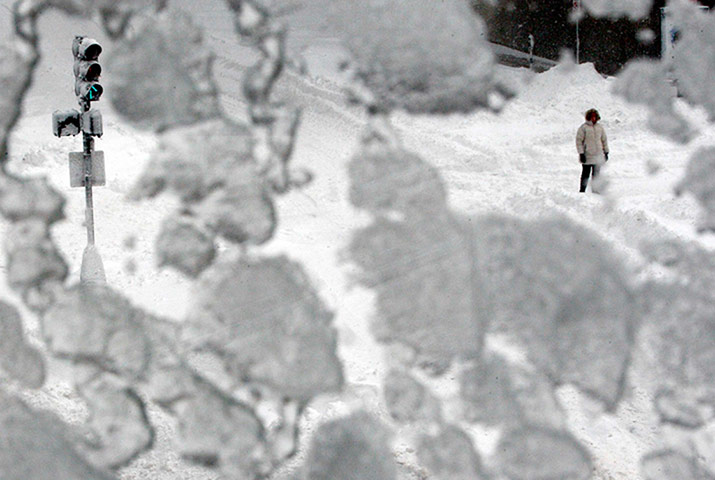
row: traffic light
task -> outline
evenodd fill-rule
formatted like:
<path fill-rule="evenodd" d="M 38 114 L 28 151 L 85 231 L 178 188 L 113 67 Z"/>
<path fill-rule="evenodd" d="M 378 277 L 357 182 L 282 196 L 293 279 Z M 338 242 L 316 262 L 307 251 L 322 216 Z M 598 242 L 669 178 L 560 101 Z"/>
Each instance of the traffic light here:
<path fill-rule="evenodd" d="M 79 97 L 80 103 L 87 102 L 98 101 L 103 92 L 103 87 L 98 83 L 102 69 L 97 60 L 103 49 L 96 40 L 89 38 L 80 36 L 76 36 L 73 42 L 72 49 L 75 59 L 74 65 L 75 85 L 75 94 Z"/>

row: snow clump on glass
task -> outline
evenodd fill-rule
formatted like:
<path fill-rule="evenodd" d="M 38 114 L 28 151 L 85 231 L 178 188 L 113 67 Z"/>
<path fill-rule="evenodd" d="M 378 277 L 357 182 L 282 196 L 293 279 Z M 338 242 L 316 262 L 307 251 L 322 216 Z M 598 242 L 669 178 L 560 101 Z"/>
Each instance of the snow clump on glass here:
<path fill-rule="evenodd" d="M 104 286 L 87 286 L 79 285 L 70 288 L 58 295 L 55 302 L 42 318 L 43 333 L 49 350 L 54 355 L 79 364 L 88 364 L 105 371 L 122 375 L 126 378 L 134 380 L 142 378 L 150 360 L 151 347 L 143 327 L 148 315 L 132 305 L 120 294 Z"/>
<path fill-rule="evenodd" d="M 681 6 L 680 10 L 676 10 L 675 14 L 682 26 L 680 37 L 675 45 L 673 53 L 674 57 L 673 62 L 675 76 L 680 94 L 688 101 L 694 104 L 703 106 L 709 114 L 710 121 L 715 121 L 715 94 L 715 51 L 712 47 L 715 43 L 715 15 L 702 12 L 693 6 Z"/>
<path fill-rule="evenodd" d="M 688 480 L 715 480 L 715 475 L 704 466 L 699 458 L 687 456 L 681 453 L 671 449 L 652 452 L 644 456 L 641 461 L 641 470 L 644 480 L 669 480 L 673 479 Z"/>
<path fill-rule="evenodd" d="M 390 435 L 385 426 L 365 412 L 359 411 L 348 416 L 328 422 L 320 426 L 316 431 L 307 455 L 304 477 L 307 480 L 361 480 L 365 479 L 378 480 L 396 480 L 396 465 L 389 445 Z"/>
<path fill-rule="evenodd" d="M 132 190 L 131 197 L 137 199 L 153 197 L 167 189 L 181 198 L 184 212 L 202 229 L 206 229 L 232 242 L 241 243 L 260 244 L 271 238 L 276 226 L 276 215 L 270 186 L 253 156 L 254 141 L 248 127 L 222 119 L 203 122 L 196 125 L 175 128 L 162 134 L 157 149 L 153 152 L 149 164 Z M 186 267 L 198 259 L 192 257 L 179 260 Z"/>
<path fill-rule="evenodd" d="M 461 372 L 459 377 L 460 387 L 460 397 L 463 408 L 463 417 L 470 422 L 476 422 L 491 426 L 511 427 L 525 424 L 559 428 L 563 427 L 565 423 L 564 414 L 554 394 L 554 387 L 545 374 L 531 369 L 527 370 L 510 363 L 507 359 L 497 355 L 485 355 Z"/>
<path fill-rule="evenodd" d="M 608 408 L 614 408 L 621 396 L 633 338 L 633 328 L 637 307 L 626 281 L 626 276 L 619 262 L 599 235 L 576 225 L 565 217 L 530 222 L 508 217 L 488 216 L 474 223 L 475 258 L 484 294 L 483 314 L 490 319 L 489 331 L 508 335 L 527 350 L 530 360 L 558 383 L 573 383 L 605 402 Z"/>
<path fill-rule="evenodd" d="M 524 427 L 508 431 L 501 437 L 497 449 L 500 466 L 506 477 L 512 480 L 555 479 L 586 480 L 591 478 L 592 465 L 590 455 L 569 433 L 541 427 Z"/>
<path fill-rule="evenodd" d="M 438 422 L 442 417 L 441 408 L 438 400 L 429 389 L 407 372 L 399 370 L 391 370 L 384 380 L 384 395 L 387 408 L 392 418 L 397 422 L 401 423 L 424 422 Z"/>
<path fill-rule="evenodd" d="M 251 410 L 244 405 L 205 386 L 198 388 L 193 396 L 177 403 L 176 410 L 179 422 L 177 430 L 178 436 L 178 450 L 183 457 L 195 463 L 217 467 L 229 478 L 264 478 L 271 468 L 263 440 L 263 430 L 261 424 Z"/>
<path fill-rule="evenodd" d="M 48 412 L 31 408 L 19 399 L 0 390 L 0 446 L 0 470 L 3 480 L 54 480 L 58 479 L 69 480 L 117 480 L 114 475 L 92 466 L 78 453 L 75 444 L 75 436 L 70 427 Z"/>
<path fill-rule="evenodd" d="M 687 192 L 693 195 L 698 201 L 702 208 L 702 212 L 698 227 L 700 231 L 715 231 L 715 148 L 701 148 L 693 154 L 687 166 L 684 178 L 676 185 L 676 193 L 681 194 Z"/>
<path fill-rule="evenodd" d="M 371 107 L 384 111 L 401 108 L 413 113 L 436 113 L 467 112 L 482 108 L 491 108 L 497 98 L 510 96 L 511 92 L 497 82 L 493 74 L 494 56 L 486 39 L 486 27 L 466 0 L 448 0 L 436 2 L 432 0 L 366 0 L 362 1 L 340 0 L 331 4 L 333 23 L 355 59 L 354 75 L 369 91 L 373 97 Z"/>
<path fill-rule="evenodd" d="M 162 130 L 172 126 L 191 124 L 202 120 L 219 116 L 220 112 L 216 86 L 212 76 L 213 55 L 203 43 L 202 32 L 186 14 L 166 11 L 145 19 L 142 25 L 138 26 L 135 34 L 119 43 L 108 58 L 107 69 L 113 73 L 107 77 L 107 88 L 112 104 L 118 113 L 130 122 L 140 127 Z"/>
<path fill-rule="evenodd" d="M 43 221 L 48 225 L 64 218 L 64 210 L 65 200 L 63 196 L 43 178 L 30 178 L 20 179 L 7 174 L 0 174 L 0 211 L 4 217 L 14 222 L 35 217 Z"/>
<path fill-rule="evenodd" d="M 225 368 L 237 386 L 244 382 L 268 387 L 283 396 L 304 403 L 319 393 L 335 391 L 342 385 L 342 367 L 336 352 L 336 332 L 332 324 L 332 313 L 327 310 L 311 286 L 308 278 L 299 265 L 283 257 L 258 259 L 242 259 L 236 262 L 217 264 L 200 278 L 194 309 L 189 313 L 183 335 L 186 346 L 192 350 L 214 352 L 223 360 Z"/>
<path fill-rule="evenodd" d="M 197 222 L 187 216 L 175 216 L 166 218 L 163 223 L 159 234 L 156 240 L 156 246 L 157 262 L 159 266 L 171 266 L 188 276 L 195 277 L 211 264 L 216 254 L 216 248 L 213 236 Z"/>
<path fill-rule="evenodd" d="M 17 381 L 23 386 L 29 388 L 39 388 L 44 384 L 46 370 L 44 357 L 40 351 L 27 343 L 23 330 L 22 318 L 16 308 L 0 300 L 0 372 L 4 372 L 9 377 Z"/>
<path fill-rule="evenodd" d="M 0 41 L 0 89 L 3 93 L 0 97 L 0 164 L 6 161 L 8 137 L 11 129 L 15 124 L 20 114 L 22 100 L 29 84 L 34 63 L 37 59 L 37 53 L 20 41 Z"/>
<path fill-rule="evenodd" d="M 673 92 L 672 87 L 667 80 L 667 68 L 663 63 L 647 60 L 635 60 L 628 63 L 624 70 L 619 74 L 612 91 L 633 103 L 642 104 L 650 107 L 651 112 L 648 116 L 648 126 L 654 132 L 668 137 L 675 142 L 686 143 L 697 133 L 684 117 L 675 111 L 673 103 Z"/>
<path fill-rule="evenodd" d="M 26 301 L 38 293 L 42 296 L 51 296 L 50 292 L 44 291 L 52 285 L 61 285 L 64 281 L 68 274 L 68 267 L 65 261 L 52 241 L 48 225 L 42 220 L 33 218 L 13 223 L 5 238 L 4 246 L 8 268 L 7 272 L 8 282 L 12 288 L 20 292 Z M 40 309 L 47 301 L 43 301 L 39 304 L 31 303 Z"/>
<path fill-rule="evenodd" d="M 80 447 L 89 462 L 100 467 L 115 469 L 126 465 L 140 453 L 151 447 L 154 439 L 154 432 L 148 420 L 145 404 L 136 392 L 116 376 L 104 373 L 79 386 L 79 393 L 86 402 L 89 410 L 89 418 L 86 426 L 91 430 L 91 438 Z"/>
<path fill-rule="evenodd" d="M 468 435 L 458 427 L 451 425 L 443 425 L 436 432 L 422 435 L 418 443 L 417 454 L 420 462 L 435 478 L 447 480 L 480 480 L 486 478 L 482 473 L 482 466 L 480 457 L 476 451 Z"/>

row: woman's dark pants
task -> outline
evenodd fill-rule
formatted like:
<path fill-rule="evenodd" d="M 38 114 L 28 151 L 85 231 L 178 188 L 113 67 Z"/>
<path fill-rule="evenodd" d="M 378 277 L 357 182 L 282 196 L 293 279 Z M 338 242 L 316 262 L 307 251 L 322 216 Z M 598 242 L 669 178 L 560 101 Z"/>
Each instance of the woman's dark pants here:
<path fill-rule="evenodd" d="M 582 164 L 582 172 L 580 180 L 580 192 L 585 192 L 589 181 L 589 177 L 591 177 L 592 181 L 595 181 L 600 172 L 600 165 Z M 593 184 L 592 189 L 593 191 Z"/>

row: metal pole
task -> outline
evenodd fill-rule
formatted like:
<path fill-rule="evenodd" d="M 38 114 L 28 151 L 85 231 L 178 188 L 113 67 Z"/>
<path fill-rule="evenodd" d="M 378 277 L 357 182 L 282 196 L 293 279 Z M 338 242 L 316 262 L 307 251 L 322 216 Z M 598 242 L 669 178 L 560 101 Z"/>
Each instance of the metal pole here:
<path fill-rule="evenodd" d="M 95 245 L 94 224 L 92 186 L 92 154 L 94 146 L 94 140 L 91 135 L 87 135 L 83 130 L 83 157 L 85 194 L 86 204 L 85 219 L 87 230 L 87 237 L 88 245 Z M 87 112 L 90 108 L 90 101 L 83 100 L 81 103 L 82 113 Z"/>
<path fill-rule="evenodd" d="M 576 64 L 579 65 L 580 63 L 580 45 L 579 28 L 579 24 L 580 20 L 577 16 L 576 29 Z"/>
<path fill-rule="evenodd" d="M 534 34 L 529 33 L 529 68 L 533 68 L 534 61 L 533 58 L 533 53 L 535 45 L 535 39 L 533 35 Z"/>
<path fill-rule="evenodd" d="M 576 11 L 576 65 L 580 65 L 580 45 L 579 26 L 581 14 L 581 9 L 580 0 L 574 0 L 573 5 Z"/>

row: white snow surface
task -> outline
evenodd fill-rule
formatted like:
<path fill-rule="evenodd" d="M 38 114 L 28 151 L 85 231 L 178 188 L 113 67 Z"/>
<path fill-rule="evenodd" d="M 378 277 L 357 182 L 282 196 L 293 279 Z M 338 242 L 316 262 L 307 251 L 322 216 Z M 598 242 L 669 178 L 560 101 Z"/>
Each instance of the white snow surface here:
<path fill-rule="evenodd" d="M 669 142 L 647 129 L 647 107 L 631 105 L 609 91 L 614 80 L 599 75 L 590 63 L 578 66 L 563 64 L 541 75 L 501 66 L 498 74 L 521 86 L 521 93 L 498 114 L 483 112 L 465 115 L 417 116 L 396 112 L 391 119 L 405 146 L 439 169 L 448 185 L 451 206 L 468 215 L 505 212 L 529 219 L 558 212 L 603 235 L 627 259 L 628 266 L 638 271 L 645 265 L 637 250 L 641 241 L 672 237 L 695 240 L 715 252 L 715 236 L 696 234 L 699 208 L 693 198 L 674 196 L 673 187 L 681 178 L 690 155 L 699 148 L 715 144 L 715 128 L 707 123 L 705 112 L 677 103 L 678 110 L 699 129 L 699 136 L 686 145 Z M 313 184 L 278 199 L 279 224 L 275 238 L 261 252 L 266 255 L 280 252 L 303 263 L 326 303 L 336 314 L 340 352 L 353 396 L 371 399 L 385 372 L 384 349 L 371 338 L 369 328 L 373 294 L 351 283 L 351 266 L 340 259 L 353 230 L 366 224 L 365 215 L 353 209 L 348 200 L 345 165 L 357 147 L 366 116 L 359 109 L 347 105 L 342 95 L 343 79 L 335 64 L 345 54 L 334 39 L 307 28 L 296 32 L 295 51 L 301 51 L 311 72 L 306 78 L 289 72 L 280 83 L 277 96 L 303 107 L 304 114 L 292 164 L 313 171 Z M 168 195 L 139 203 L 128 202 L 125 197 L 156 143 L 155 135 L 128 127 L 111 111 L 108 100 L 94 105 L 104 112 L 104 135 L 95 145 L 106 153 L 107 186 L 95 189 L 96 238 L 109 284 L 124 292 L 138 306 L 180 322 L 189 306 L 191 282 L 173 271 L 156 269 L 153 245 L 161 221 L 177 207 L 177 200 Z M 67 219 L 57 224 L 52 233 L 71 267 L 72 280 L 78 280 L 85 239 L 83 190 L 69 188 L 67 154 L 82 148 L 78 137 L 53 138 L 50 121 L 52 110 L 72 107 L 70 33 L 83 28 L 96 35 L 97 25 L 56 16 L 43 20 L 43 59 L 34 85 L 24 105 L 25 114 L 11 137 L 11 170 L 28 175 L 46 175 L 67 198 Z M 649 404 L 636 384 L 616 412 L 607 414 L 568 386 L 559 392 L 567 408 L 571 430 L 594 455 L 599 479 L 639 479 L 638 458 L 653 447 L 663 446 Z M 239 83 L 243 69 L 255 60 L 246 47 L 238 44 L 222 7 L 217 6 L 193 11 L 206 26 L 217 57 L 215 67 L 225 113 L 238 119 L 244 116 Z M 599 109 L 612 152 L 603 173 L 609 183 L 606 195 L 578 194 L 579 165 L 573 138 L 585 111 L 592 107 Z M 158 447 L 121 472 L 124 479 L 214 478 L 207 471 L 182 463 L 165 443 L 171 423 L 154 411 L 165 422 L 160 424 Z M 77 421 L 85 414 L 68 395 L 69 388 L 57 374 L 31 401 L 59 412 L 66 420 Z M 715 425 L 710 424 L 696 441 L 711 468 L 715 467 Z M 305 414 L 318 421 L 348 408 L 329 401 L 319 402 Z M 481 449 L 490 442 L 488 432 L 471 432 Z M 21 301 L 3 284 L 0 296 L 19 306 Z M 0 7 L 0 23 L 8 15 Z M 0 234 L 9 224 L 2 220 Z"/>

